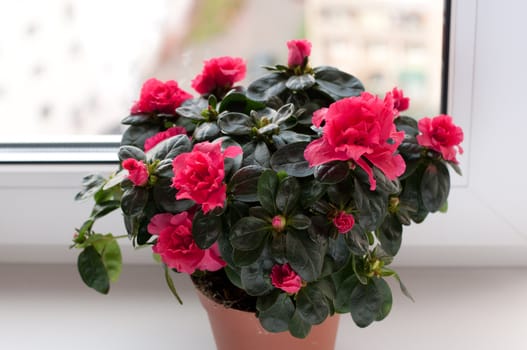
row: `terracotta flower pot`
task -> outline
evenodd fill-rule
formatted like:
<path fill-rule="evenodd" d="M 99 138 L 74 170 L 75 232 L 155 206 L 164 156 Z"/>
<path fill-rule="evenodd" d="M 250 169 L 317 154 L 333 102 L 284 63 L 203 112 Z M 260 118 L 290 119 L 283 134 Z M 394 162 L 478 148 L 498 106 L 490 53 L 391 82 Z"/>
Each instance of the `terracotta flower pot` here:
<path fill-rule="evenodd" d="M 263 329 L 258 320 L 253 313 L 246 312 L 228 308 L 216 303 L 198 292 L 199 299 L 207 312 L 217 347 L 217 350 L 272 350 L 334 350 L 339 319 L 338 315 L 329 318 L 320 325 L 314 326 L 308 336 L 304 339 L 299 339 L 292 336 L 288 332 L 274 333 L 270 333 Z"/>

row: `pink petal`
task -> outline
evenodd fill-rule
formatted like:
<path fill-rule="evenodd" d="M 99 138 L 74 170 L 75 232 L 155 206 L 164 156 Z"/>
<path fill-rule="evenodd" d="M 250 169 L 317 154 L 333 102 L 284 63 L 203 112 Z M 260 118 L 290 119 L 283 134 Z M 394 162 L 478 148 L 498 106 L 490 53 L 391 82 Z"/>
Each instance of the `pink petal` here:
<path fill-rule="evenodd" d="M 313 113 L 312 120 L 312 124 L 317 127 L 321 127 L 320 126 L 325 119 L 326 115 L 328 111 L 328 108 L 322 108 L 318 110 L 317 110 Z"/>
<path fill-rule="evenodd" d="M 147 229 L 150 234 L 154 234 L 158 235 L 164 228 L 170 225 L 171 217 L 172 219 L 172 214 L 168 213 L 161 213 L 163 214 L 158 214 L 152 217 L 149 224 L 148 223 Z"/>
<path fill-rule="evenodd" d="M 369 178 L 370 186 L 370 190 L 373 191 L 376 189 L 376 181 L 373 175 L 373 171 L 371 167 L 364 159 L 360 158 L 359 159 L 355 161 L 357 165 L 361 167 L 367 174 Z"/>
<path fill-rule="evenodd" d="M 241 147 L 235 146 L 230 146 L 226 148 L 223 153 L 225 158 L 234 158 L 243 153 L 243 151 Z"/>
<path fill-rule="evenodd" d="M 309 143 L 304 152 L 304 157 L 309 163 L 310 167 L 316 166 L 325 163 L 329 162 L 333 160 L 347 160 L 349 159 L 348 155 L 344 152 L 336 152 L 333 146 L 329 145 L 324 138 L 321 138 Z"/>

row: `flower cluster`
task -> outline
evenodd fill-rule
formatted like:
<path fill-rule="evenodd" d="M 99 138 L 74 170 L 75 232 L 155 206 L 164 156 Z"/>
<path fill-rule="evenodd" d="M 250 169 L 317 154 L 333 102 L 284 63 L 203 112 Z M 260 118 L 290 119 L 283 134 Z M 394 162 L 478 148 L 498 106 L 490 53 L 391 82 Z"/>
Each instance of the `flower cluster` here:
<path fill-rule="evenodd" d="M 121 270 L 120 249 L 113 234 L 104 235 L 93 231 L 96 220 L 117 209 L 122 211 L 126 231 L 135 246 L 149 246 L 165 269 L 168 281 L 170 271 L 189 274 L 203 294 L 231 306 L 230 296 L 244 294 L 244 309 L 254 311 L 264 327 L 272 332 L 289 331 L 296 337 L 305 337 L 312 326 L 335 313 L 350 313 L 356 324 L 363 327 L 387 317 L 393 298 L 385 277 L 398 276 L 389 266 L 401 247 L 403 226 L 423 222 L 429 213 L 445 210 L 450 186 L 450 175 L 447 165 L 459 172 L 457 155 L 462 153 L 463 132 L 447 114 L 416 120 L 403 114 L 409 107 L 409 98 L 397 87 L 380 97 L 368 92 L 357 78 L 334 67 L 310 67 L 311 43 L 305 40 L 292 40 L 287 43 L 289 53 L 287 64 L 268 67 L 269 73 L 243 87 L 235 85 L 245 78 L 246 63 L 242 58 L 222 57 L 205 60 L 203 70 L 191 83 L 199 96 L 193 97 L 172 81 L 162 82 L 151 78 L 144 84 L 138 100 L 122 123 L 127 125 L 118 153 L 120 167 L 109 179 L 95 174 L 87 177 L 77 199 L 94 198 L 95 206 L 88 220 L 77 230 L 73 246 L 82 249 L 78 262 L 80 275 L 87 285 L 105 294 Z M 401 284 L 403 294 L 408 290 Z"/>

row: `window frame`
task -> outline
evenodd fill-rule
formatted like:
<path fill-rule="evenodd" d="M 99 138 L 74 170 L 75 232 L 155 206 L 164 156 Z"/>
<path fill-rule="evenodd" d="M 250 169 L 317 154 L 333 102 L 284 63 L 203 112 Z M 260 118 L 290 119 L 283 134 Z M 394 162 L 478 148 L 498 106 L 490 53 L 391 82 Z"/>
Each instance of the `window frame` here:
<path fill-rule="evenodd" d="M 510 223 L 493 210 L 492 205 L 482 199 L 480 189 L 473 184 L 471 170 L 471 159 L 477 155 L 471 147 L 473 135 L 473 126 L 477 119 L 474 113 L 474 97 L 476 56 L 478 8 L 478 0 L 452 0 L 451 5 L 451 19 L 446 29 L 450 36 L 449 49 L 444 59 L 448 64 L 448 76 L 444 77 L 443 83 L 448 86 L 447 94 L 443 96 L 442 104 L 465 131 L 464 152 L 461 162 L 464 177 L 454 176 L 448 215 L 435 214 L 423 224 L 411 226 L 405 230 L 405 242 L 394 264 L 401 266 L 476 266 L 489 265 L 498 266 L 527 265 L 527 238 L 512 229 Z M 95 172 L 107 174 L 115 169 L 116 161 L 48 162 L 34 163 L 14 162 L 0 164 L 0 233 L 0 262 L 19 263 L 74 263 L 75 253 L 67 249 L 69 237 L 88 214 L 91 203 L 78 203 L 73 200 L 75 193 L 79 190 L 82 176 Z M 122 218 L 116 213 L 103 221 L 98 228 L 103 232 L 108 231 L 118 234 L 123 232 Z M 125 262 L 144 264 L 152 261 L 148 250 L 138 253 L 127 247 L 123 253 Z M 105 144 L 107 152 L 115 152 L 117 144 Z M 492 237 L 492 230 L 501 230 L 499 240 Z"/>

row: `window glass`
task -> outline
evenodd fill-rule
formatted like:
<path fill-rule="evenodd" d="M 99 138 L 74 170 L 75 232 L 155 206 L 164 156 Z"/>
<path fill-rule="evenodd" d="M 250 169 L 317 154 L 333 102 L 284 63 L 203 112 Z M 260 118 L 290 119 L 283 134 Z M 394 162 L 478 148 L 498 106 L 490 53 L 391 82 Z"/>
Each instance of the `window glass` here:
<path fill-rule="evenodd" d="M 73 135 L 83 136 L 119 134 L 120 122 L 136 99 L 143 81 L 151 77 L 176 80 L 183 88 L 192 93 L 189 82 L 201 71 L 203 60 L 220 55 L 241 56 L 248 61 L 248 81 L 266 72 L 260 66 L 287 62 L 286 40 L 307 37 L 313 44 L 311 62 L 313 66 L 332 65 L 361 78 L 367 89 L 381 95 L 398 85 L 412 98 L 412 113 L 423 115 L 438 114 L 440 105 L 443 2 L 436 0 L 226 0 L 105 0 L 88 1 L 76 0 L 20 0 L 0 2 L 0 107 L 2 122 L 0 137 L 3 142 L 30 140 L 64 140 Z"/>

